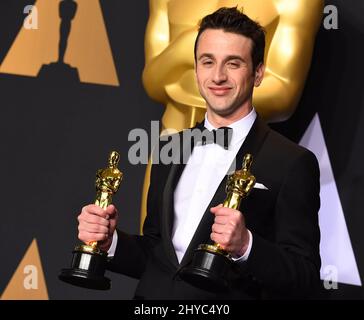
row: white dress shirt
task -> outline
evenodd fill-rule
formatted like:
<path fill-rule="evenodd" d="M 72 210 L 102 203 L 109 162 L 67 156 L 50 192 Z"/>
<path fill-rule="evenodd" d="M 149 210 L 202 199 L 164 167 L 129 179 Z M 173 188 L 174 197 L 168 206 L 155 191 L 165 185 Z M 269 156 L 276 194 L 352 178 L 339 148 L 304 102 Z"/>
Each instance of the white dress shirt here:
<path fill-rule="evenodd" d="M 179 263 L 181 261 L 197 228 L 199 223 L 221 182 L 228 173 L 232 163 L 250 130 L 255 120 L 257 115 L 254 108 L 247 116 L 229 125 L 233 130 L 229 148 L 225 149 L 217 144 L 198 145 L 194 147 L 192 154 L 191 154 L 180 178 L 174 193 L 174 220 L 172 234 L 172 241 Z M 243 261 L 247 260 L 251 250 L 253 238 L 251 233 L 248 229 L 249 239 L 249 244 L 247 249 L 243 256 L 233 260 Z M 108 252 L 108 257 L 113 257 L 115 252 L 118 238 L 116 232 L 114 232 L 112 244 Z M 204 125 L 209 130 L 217 129 L 209 122 L 206 113 Z"/>

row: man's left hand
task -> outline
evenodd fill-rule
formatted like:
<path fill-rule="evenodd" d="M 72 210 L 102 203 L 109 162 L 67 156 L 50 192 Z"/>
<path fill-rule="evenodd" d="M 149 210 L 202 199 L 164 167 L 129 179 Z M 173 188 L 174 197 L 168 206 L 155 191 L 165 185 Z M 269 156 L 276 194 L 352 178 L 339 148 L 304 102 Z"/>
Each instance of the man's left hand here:
<path fill-rule="evenodd" d="M 220 245 L 220 247 L 230 253 L 234 257 L 239 257 L 243 255 L 246 251 L 248 247 L 249 241 L 249 236 L 248 231 L 245 225 L 245 220 L 243 215 L 240 211 L 224 207 L 220 204 L 219 206 L 213 207 L 209 210 L 215 215 L 214 223 L 212 227 L 211 239 L 216 243 Z"/>

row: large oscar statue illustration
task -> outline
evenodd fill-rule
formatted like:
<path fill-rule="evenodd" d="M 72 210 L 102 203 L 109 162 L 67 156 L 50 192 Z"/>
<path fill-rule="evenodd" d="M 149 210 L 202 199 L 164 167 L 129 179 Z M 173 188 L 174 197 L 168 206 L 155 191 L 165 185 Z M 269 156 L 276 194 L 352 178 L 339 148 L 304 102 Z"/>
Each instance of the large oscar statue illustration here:
<path fill-rule="evenodd" d="M 260 23 L 266 29 L 266 40 L 265 61 L 266 69 L 264 79 L 260 87 L 254 89 L 253 104 L 261 117 L 270 122 L 285 120 L 293 114 L 300 99 L 310 67 L 316 34 L 320 26 L 324 5 L 323 0 L 207 0 L 150 0 L 150 14 L 145 37 L 145 67 L 143 73 L 143 84 L 149 96 L 165 106 L 165 111 L 162 118 L 162 129 L 171 128 L 179 131 L 186 128 L 193 127 L 197 122 L 202 121 L 206 110 L 205 102 L 199 94 L 194 69 L 194 44 L 198 28 L 198 23 L 204 16 L 213 12 L 220 7 L 237 7 L 242 9 L 246 15 Z M 150 166 L 148 166 L 143 190 L 142 213 L 142 221 L 145 216 L 146 208 L 146 194 L 149 184 Z"/>
<path fill-rule="evenodd" d="M 199 288 L 216 292 L 223 291 L 229 288 L 232 269 L 232 259 L 229 253 L 218 244 L 201 244 L 195 251 L 191 263 L 183 267 L 179 272 L 179 276 L 185 281 Z M 246 154 L 243 161 L 242 169 L 234 172 L 234 174 L 230 175 L 227 181 L 226 188 L 227 197 L 223 203 L 224 207 L 239 210 L 242 199 L 246 198 L 255 185 L 256 180 L 250 171 L 253 159 L 251 154 Z"/>
<path fill-rule="evenodd" d="M 107 260 L 107 253 L 100 249 L 96 241 L 92 241 L 84 245 L 76 246 L 73 252 L 73 258 L 71 264 L 71 268 L 62 269 L 59 279 L 68 283 L 78 286 L 92 289 L 105 290 L 110 289 L 110 280 L 104 276 Z M 112 151 L 109 156 L 108 167 L 104 169 L 99 169 L 96 174 L 96 181 L 95 185 L 96 189 L 96 197 L 95 204 L 104 209 L 112 203 L 112 196 L 119 188 L 123 175 L 122 173 L 117 167 L 120 157 L 118 152 Z"/>

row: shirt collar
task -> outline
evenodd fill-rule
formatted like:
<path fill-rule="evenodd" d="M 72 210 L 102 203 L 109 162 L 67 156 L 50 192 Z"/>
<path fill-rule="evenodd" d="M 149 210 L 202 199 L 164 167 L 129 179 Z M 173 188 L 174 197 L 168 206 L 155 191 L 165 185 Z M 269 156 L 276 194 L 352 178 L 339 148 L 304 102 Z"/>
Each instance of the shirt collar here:
<path fill-rule="evenodd" d="M 239 142 L 243 139 L 245 139 L 249 132 L 257 116 L 257 114 L 254 108 L 253 108 L 249 114 L 242 118 L 237 121 L 234 122 L 227 126 L 233 129 L 233 133 L 231 139 L 230 145 L 233 145 Z M 207 113 L 206 112 L 205 117 L 204 126 L 209 130 L 217 129 L 210 123 L 207 117 Z"/>

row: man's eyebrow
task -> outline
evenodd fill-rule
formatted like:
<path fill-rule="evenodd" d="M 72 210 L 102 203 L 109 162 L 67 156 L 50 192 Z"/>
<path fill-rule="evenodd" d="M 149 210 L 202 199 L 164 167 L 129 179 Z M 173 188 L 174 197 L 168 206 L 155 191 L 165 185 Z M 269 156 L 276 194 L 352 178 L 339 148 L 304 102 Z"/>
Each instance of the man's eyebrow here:
<path fill-rule="evenodd" d="M 240 62 L 246 63 L 246 62 L 241 56 L 237 55 L 231 55 L 227 56 L 224 60 L 224 61 L 237 60 L 242 61 Z"/>
<path fill-rule="evenodd" d="M 204 54 L 200 54 L 202 55 L 198 57 L 198 60 L 201 60 L 203 58 L 209 58 L 213 59 L 214 58 L 213 54 L 207 53 L 202 53 Z"/>
<path fill-rule="evenodd" d="M 225 63 L 227 61 L 234 60 L 238 60 L 244 63 L 246 63 L 246 62 L 241 56 L 237 55 L 229 55 L 224 59 Z M 202 53 L 198 58 L 198 60 L 200 60 L 204 58 L 207 58 L 214 59 L 214 55 L 210 53 Z"/>

